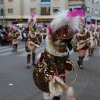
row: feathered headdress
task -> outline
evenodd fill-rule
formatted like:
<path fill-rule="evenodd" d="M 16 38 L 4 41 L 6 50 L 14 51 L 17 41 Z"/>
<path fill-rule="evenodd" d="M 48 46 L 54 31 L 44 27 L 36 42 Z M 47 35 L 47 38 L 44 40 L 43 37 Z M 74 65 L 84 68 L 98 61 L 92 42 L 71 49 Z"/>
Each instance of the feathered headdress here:
<path fill-rule="evenodd" d="M 98 25 L 97 28 L 98 31 L 100 31 L 100 25 Z"/>
<path fill-rule="evenodd" d="M 95 29 L 95 25 L 94 24 L 90 24 L 88 27 L 88 31 L 93 31 Z"/>
<path fill-rule="evenodd" d="M 33 26 L 36 22 L 36 15 L 35 17 L 36 13 L 35 11 L 34 13 L 32 13 L 30 14 L 30 18 L 28 20 L 28 26 Z"/>
<path fill-rule="evenodd" d="M 84 22 L 81 21 L 81 17 L 78 12 L 79 11 L 74 11 L 70 12 L 69 10 L 65 11 L 62 11 L 59 13 L 58 14 L 51 23 L 49 29 L 50 33 L 51 31 L 50 35 L 53 34 L 51 35 L 56 34 L 59 38 L 64 39 L 69 39 L 70 38 L 75 34 L 76 30 L 79 30 L 79 26 Z M 83 16 L 82 13 L 81 15 Z"/>

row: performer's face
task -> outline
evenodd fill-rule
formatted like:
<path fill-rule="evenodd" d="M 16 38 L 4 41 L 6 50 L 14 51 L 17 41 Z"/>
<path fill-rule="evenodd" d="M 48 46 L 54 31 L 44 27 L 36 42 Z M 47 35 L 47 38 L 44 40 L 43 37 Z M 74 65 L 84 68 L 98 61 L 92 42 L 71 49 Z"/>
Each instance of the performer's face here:
<path fill-rule="evenodd" d="M 53 37 L 56 37 L 52 40 L 54 41 L 53 44 L 58 47 L 63 47 L 64 46 L 65 48 L 66 42 L 65 41 L 60 39 L 56 36 Z"/>
<path fill-rule="evenodd" d="M 83 34 L 85 33 L 85 29 L 82 27 L 80 27 L 80 33 Z"/>
<path fill-rule="evenodd" d="M 33 34 L 35 34 L 35 32 L 33 31 L 30 32 Z"/>
<path fill-rule="evenodd" d="M 31 23 L 32 22 L 35 20 L 31 19 Z"/>

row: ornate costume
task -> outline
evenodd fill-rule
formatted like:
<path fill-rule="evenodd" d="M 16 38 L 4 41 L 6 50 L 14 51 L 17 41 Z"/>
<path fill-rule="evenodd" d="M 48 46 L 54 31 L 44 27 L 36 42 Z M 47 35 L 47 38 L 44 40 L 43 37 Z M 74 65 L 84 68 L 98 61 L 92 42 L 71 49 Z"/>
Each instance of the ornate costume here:
<path fill-rule="evenodd" d="M 77 49 L 80 50 L 85 50 L 83 49 L 87 50 L 90 45 L 90 43 L 91 42 L 87 41 L 83 43 L 78 43 L 85 40 L 89 38 L 90 38 L 90 33 L 89 32 L 85 32 L 85 28 L 84 31 L 85 34 L 83 35 L 79 33 L 76 35 L 77 44 L 75 45 L 77 45 Z"/>
<path fill-rule="evenodd" d="M 93 55 L 95 46 L 96 45 L 95 41 L 96 43 L 96 32 L 94 32 L 95 27 L 94 24 L 90 24 L 88 30 L 90 34 L 90 46 L 88 52 L 90 57 L 90 55 Z"/>
<path fill-rule="evenodd" d="M 83 60 L 86 54 L 87 49 L 90 47 L 90 32 L 86 31 L 88 30 L 82 27 L 84 26 L 80 26 L 80 30 L 79 31 L 77 35 L 76 33 L 76 36 L 74 40 L 75 40 L 74 48 L 76 52 L 77 51 L 79 55 L 79 60 L 77 62 L 81 70 L 83 68 L 82 64 L 83 66 Z"/>
<path fill-rule="evenodd" d="M 100 45 L 100 25 L 98 25 L 97 28 L 96 32 L 97 30 L 97 43 L 99 47 Z"/>
<path fill-rule="evenodd" d="M 30 62 L 31 52 L 32 54 L 32 61 L 34 66 L 35 64 L 35 55 L 36 47 L 40 47 L 39 46 L 42 41 L 42 38 L 40 34 L 36 34 L 34 31 L 34 29 L 31 29 L 31 30 L 28 35 L 28 38 L 25 44 L 25 48 L 27 53 L 28 53 L 27 58 L 27 65 L 28 63 L 27 67 L 29 68 L 30 66 Z M 32 33 L 33 30 L 33 35 Z"/>
<path fill-rule="evenodd" d="M 51 22 L 50 27 L 47 28 L 47 34 L 48 32 L 46 39 L 46 47 L 44 51 L 43 53 L 42 51 L 40 58 L 39 56 L 38 62 L 34 68 L 33 71 L 33 78 L 35 83 L 38 88 L 44 92 L 49 93 L 50 97 L 52 97 L 53 100 L 60 100 L 60 95 L 62 94 L 63 88 L 67 90 L 68 96 L 68 100 L 74 100 L 74 95 L 73 90 L 70 86 L 68 89 L 68 87 L 65 83 L 65 70 L 71 71 L 74 70 L 73 65 L 70 59 L 69 58 L 69 53 L 68 51 L 72 49 L 72 46 L 70 42 L 74 34 L 76 29 L 78 30 L 79 23 L 80 21 L 78 17 L 75 17 L 69 18 L 69 16 L 67 16 L 68 12 L 67 10 L 67 12 L 63 12 L 61 13 Z M 74 21 L 77 20 L 77 24 L 76 27 Z M 69 92 L 70 90 L 70 94 Z"/>
<path fill-rule="evenodd" d="M 13 51 L 11 52 L 17 51 L 18 45 L 20 41 L 20 35 L 17 31 L 16 33 L 14 33 L 12 42 L 13 46 Z"/>

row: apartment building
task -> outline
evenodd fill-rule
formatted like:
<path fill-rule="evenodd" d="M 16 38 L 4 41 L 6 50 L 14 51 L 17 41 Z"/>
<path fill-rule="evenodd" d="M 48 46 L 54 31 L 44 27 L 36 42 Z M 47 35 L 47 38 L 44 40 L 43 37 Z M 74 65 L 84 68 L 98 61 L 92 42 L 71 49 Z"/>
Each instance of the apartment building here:
<path fill-rule="evenodd" d="M 68 0 L 68 8 L 71 9 L 69 8 L 74 8 L 78 9 L 86 7 L 85 6 L 85 0 Z"/>
<path fill-rule="evenodd" d="M 0 16 L 0 17 L 2 20 L 4 16 L 4 23 L 7 25 L 10 25 L 12 23 L 27 23 L 28 19 L 30 16 L 30 14 L 36 12 L 36 15 L 37 23 L 41 23 L 42 22 L 47 23 L 47 24 L 51 22 L 51 21 L 57 13 L 60 10 L 64 10 L 70 8 L 68 9 L 73 8 L 82 8 L 84 4 L 84 0 L 5 0 L 1 0 L 2 2 L 4 1 L 4 5 L 2 4 L 0 4 L 4 7 L 5 11 L 5 15 L 3 16 Z"/>
<path fill-rule="evenodd" d="M 13 23 L 17 24 L 15 23 L 27 23 L 28 19 L 30 16 L 30 14 L 36 12 L 36 16 L 38 24 L 40 22 L 50 23 L 50 22 L 54 17 L 56 13 L 57 15 L 58 10 L 68 9 L 68 0 L 63 0 L 63 1 L 61 0 L 1 0 L 1 2 L 3 2 L 4 1 L 4 5 L 3 3 L 1 3 L 0 4 L 1 6 L 2 4 L 2 9 L 4 6 L 5 11 L 5 15 L 4 16 L 0 16 L 1 21 L 2 19 L 1 23 L 2 22 L 4 17 L 4 22 L 6 25 L 6 26 L 11 24 Z"/>
<path fill-rule="evenodd" d="M 85 13 L 86 17 L 85 15 L 87 23 L 89 23 L 91 20 L 93 24 L 100 24 L 100 0 L 85 0 L 86 11 L 85 9 L 86 12 Z"/>

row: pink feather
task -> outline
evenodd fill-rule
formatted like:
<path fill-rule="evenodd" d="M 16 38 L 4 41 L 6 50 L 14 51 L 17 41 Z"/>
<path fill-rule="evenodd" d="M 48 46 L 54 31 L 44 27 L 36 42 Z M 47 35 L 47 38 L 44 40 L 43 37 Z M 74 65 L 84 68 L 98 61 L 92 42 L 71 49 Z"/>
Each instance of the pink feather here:
<path fill-rule="evenodd" d="M 75 9 L 73 10 L 68 12 L 67 17 L 73 17 L 78 16 L 82 17 L 85 16 L 84 10 L 82 9 Z"/>
<path fill-rule="evenodd" d="M 51 41 L 53 37 L 52 35 L 52 31 L 50 26 L 47 27 L 47 28 L 49 31 Z"/>
<path fill-rule="evenodd" d="M 36 14 L 36 12 L 32 13 L 31 14 L 32 19 Z"/>

